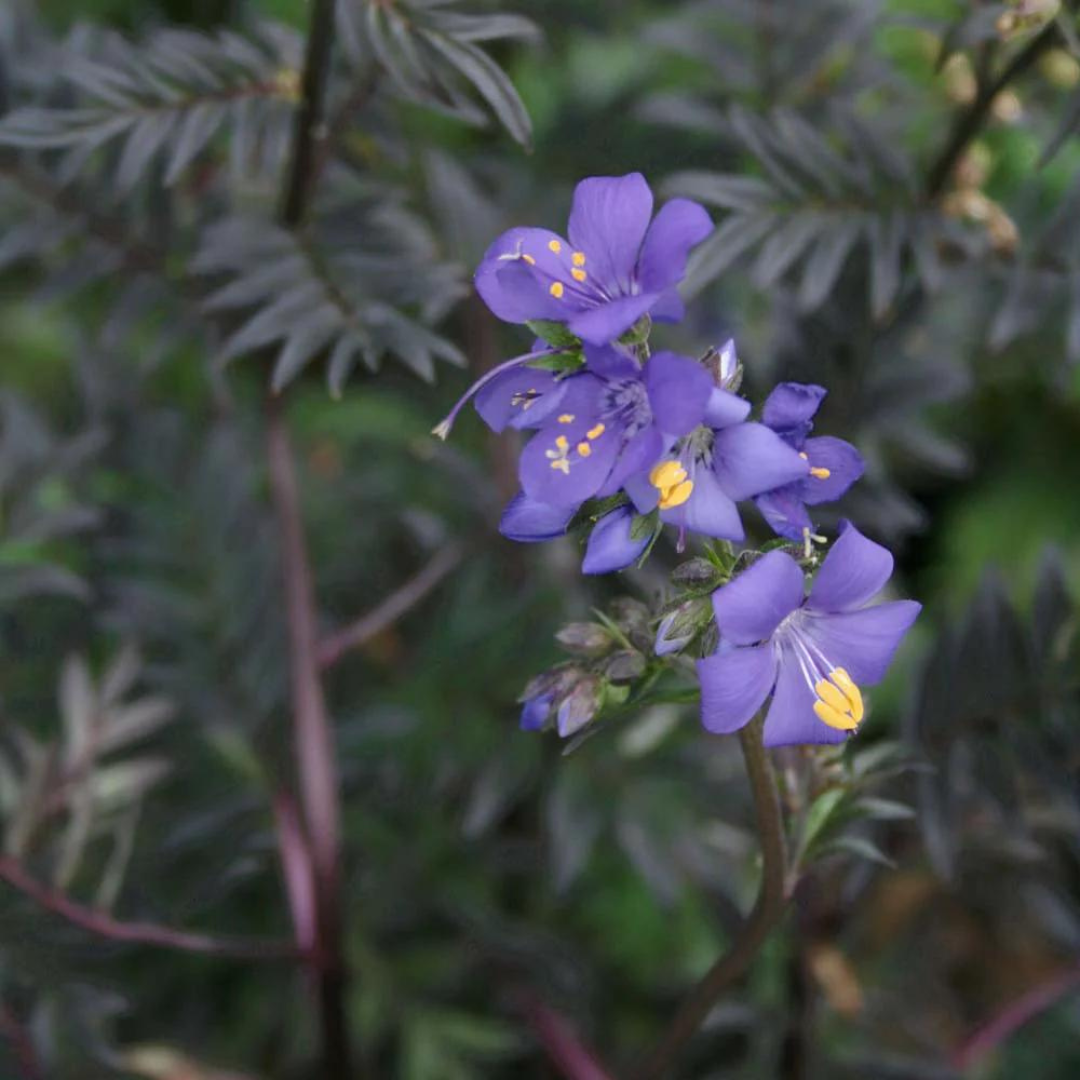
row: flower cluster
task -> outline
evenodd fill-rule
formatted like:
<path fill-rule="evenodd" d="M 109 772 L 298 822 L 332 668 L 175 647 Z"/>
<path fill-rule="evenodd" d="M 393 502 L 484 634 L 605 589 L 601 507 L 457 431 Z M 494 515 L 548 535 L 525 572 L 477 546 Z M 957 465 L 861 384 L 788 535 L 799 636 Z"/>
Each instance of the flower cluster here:
<path fill-rule="evenodd" d="M 444 438 L 469 399 L 492 430 L 519 429 L 534 431 L 519 457 L 520 491 L 504 511 L 499 531 L 522 543 L 549 540 L 577 527 L 588 531 L 582 570 L 589 575 L 621 570 L 646 557 L 666 524 L 676 527 L 680 552 L 691 533 L 725 545 L 710 548 L 717 573 L 708 577 L 716 623 L 707 636 L 700 594 L 685 598 L 661 619 L 654 660 L 697 646 L 712 653 L 699 661 L 704 726 L 719 733 L 739 729 L 772 697 L 765 729 L 768 744 L 838 742 L 857 727 L 865 712 L 859 685 L 878 681 L 919 608 L 911 602 L 865 607 L 891 574 L 892 556 L 848 525 L 821 565 L 808 598 L 804 598 L 804 570 L 819 566 L 811 508 L 839 499 L 863 473 L 863 459 L 850 443 L 828 436 L 811 436 L 813 419 L 827 391 L 818 386 L 782 382 L 764 401 L 760 421 L 750 420 L 751 403 L 738 394 L 742 373 L 732 341 L 698 359 L 649 349 L 652 322 L 677 321 L 684 312 L 676 287 L 684 275 L 689 254 L 713 229 L 706 211 L 691 200 L 672 199 L 653 217 L 653 195 L 640 173 L 623 177 L 586 179 L 575 190 L 566 238 L 543 228 L 513 228 L 490 245 L 475 275 L 476 290 L 496 316 L 529 327 L 536 339 L 530 351 L 499 366 L 475 383 L 435 432 Z M 605 674 L 577 666 L 541 678 L 526 695 L 522 725 L 534 729 L 555 718 L 561 733 L 569 734 L 593 717 L 604 701 Z M 744 553 L 727 566 L 722 551 L 746 538 L 738 504 L 752 501 L 789 552 Z"/>

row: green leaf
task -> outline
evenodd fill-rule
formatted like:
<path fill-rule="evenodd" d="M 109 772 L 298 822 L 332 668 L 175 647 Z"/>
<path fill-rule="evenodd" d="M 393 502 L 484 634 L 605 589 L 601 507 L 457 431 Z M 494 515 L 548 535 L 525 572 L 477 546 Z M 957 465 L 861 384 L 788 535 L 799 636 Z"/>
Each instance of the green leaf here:
<path fill-rule="evenodd" d="M 908 805 L 900 802 L 873 797 L 866 797 L 858 799 L 853 805 L 853 809 L 860 815 L 877 820 L 893 821 L 913 819 L 916 815 L 914 809 Z"/>
<path fill-rule="evenodd" d="M 648 514 L 644 515 L 635 515 L 630 527 L 630 539 L 635 540 L 641 540 L 651 536 L 658 532 L 661 526 L 659 513 L 659 509 L 655 509 Z"/>
<path fill-rule="evenodd" d="M 829 844 L 823 849 L 823 853 L 848 853 L 892 869 L 896 868 L 897 864 L 887 856 L 874 844 L 865 838 L 852 836 L 845 836 L 837 839 Z"/>
<path fill-rule="evenodd" d="M 843 788 L 831 788 L 816 798 L 808 810 L 803 831 L 803 849 L 808 852 L 816 842 L 828 829 L 834 816 L 848 797 L 848 791 Z"/>

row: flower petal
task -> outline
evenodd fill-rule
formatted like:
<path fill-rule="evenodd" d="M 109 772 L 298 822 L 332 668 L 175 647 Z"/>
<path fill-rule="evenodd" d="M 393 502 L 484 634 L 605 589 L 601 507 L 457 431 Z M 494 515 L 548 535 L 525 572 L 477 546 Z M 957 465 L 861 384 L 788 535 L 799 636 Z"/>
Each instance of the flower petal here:
<path fill-rule="evenodd" d="M 803 602 L 804 573 L 791 557 L 780 551 L 773 551 L 766 554 L 730 582 L 713 592 L 712 601 L 718 627 L 723 638 L 738 645 L 749 645 L 769 638 L 780 623 Z"/>
<path fill-rule="evenodd" d="M 555 696 L 551 694 L 544 694 L 526 701 L 521 712 L 520 723 L 520 728 L 527 731 L 538 730 L 542 728 L 551 712 Z"/>
<path fill-rule="evenodd" d="M 811 528 L 812 524 L 802 499 L 807 480 L 775 489 L 762 495 L 755 497 L 755 503 L 769 525 L 777 535 L 793 540 L 802 540 L 805 528 Z"/>
<path fill-rule="evenodd" d="M 604 574 L 624 569 L 636 561 L 648 544 L 649 535 L 633 540 L 629 534 L 635 515 L 629 507 L 621 507 L 599 519 L 589 538 L 581 570 L 587 574 Z"/>
<path fill-rule="evenodd" d="M 475 408 L 487 425 L 495 432 L 502 432 L 506 427 L 523 428 L 542 426 L 550 414 L 556 409 L 565 393 L 568 380 L 557 380 L 551 372 L 520 366 L 494 379 L 475 395 Z"/>
<path fill-rule="evenodd" d="M 778 675 L 773 700 L 765 720 L 763 740 L 766 747 L 809 744 L 836 744 L 844 741 L 849 733 L 829 726 L 819 719 L 813 709 L 815 696 L 800 668 L 797 658 L 786 646 L 780 653 Z"/>
<path fill-rule="evenodd" d="M 651 317 L 654 322 L 676 323 L 681 321 L 685 315 L 685 305 L 681 296 L 675 288 L 670 288 L 663 291 L 650 312 Z"/>
<path fill-rule="evenodd" d="M 900 643 L 921 610 L 921 605 L 913 601 L 895 601 L 852 612 L 816 615 L 807 620 L 804 631 L 833 666 L 844 668 L 857 685 L 874 685 L 882 680 Z"/>
<path fill-rule="evenodd" d="M 641 378 L 641 365 L 622 348 L 609 343 L 596 344 L 585 343 L 583 351 L 589 371 L 602 378 L 611 379 Z"/>
<path fill-rule="evenodd" d="M 832 613 L 850 611 L 864 606 L 882 589 L 892 575 L 894 564 L 893 556 L 886 548 L 868 539 L 848 522 L 842 522 L 840 534 L 827 555 L 814 580 L 807 603 L 808 610 L 824 613 Z"/>
<path fill-rule="evenodd" d="M 577 506 L 597 493 L 606 480 L 618 455 L 621 444 L 621 433 L 617 427 L 596 425 L 592 416 L 567 413 L 575 418 L 571 422 L 551 424 L 539 432 L 523 449 L 519 462 L 519 474 L 525 494 L 536 501 L 562 507 Z"/>
<path fill-rule="evenodd" d="M 687 434 L 702 422 L 713 384 L 711 377 L 703 366 L 691 358 L 665 351 L 656 353 L 645 365 L 645 377 L 651 409 L 657 426 L 666 434 L 679 437 Z"/>
<path fill-rule="evenodd" d="M 620 177 L 596 177 L 582 180 L 575 189 L 569 223 L 569 237 L 574 249 L 585 256 L 585 270 L 611 295 L 628 295 L 638 255 L 652 215 L 653 196 L 642 174 L 636 172 Z"/>
<path fill-rule="evenodd" d="M 802 442 L 812 428 L 811 422 L 827 392 L 823 387 L 817 385 L 786 382 L 777 385 L 767 398 L 763 408 L 762 420 L 767 426 L 780 433 L 798 449 L 802 449 Z"/>
<path fill-rule="evenodd" d="M 550 293 L 551 283 L 534 267 L 522 261 L 510 261 L 481 276 L 478 272 L 475 282 L 478 293 L 495 315 L 507 322 L 520 323 L 535 320 L 546 320 L 564 322 L 588 306 L 577 294 L 565 293 L 560 299 Z"/>
<path fill-rule="evenodd" d="M 721 388 L 713 387 L 706 405 L 704 422 L 711 428 L 722 429 L 744 421 L 749 414 L 751 406 L 747 400 Z"/>
<path fill-rule="evenodd" d="M 664 453 L 665 441 L 655 426 L 651 425 L 633 436 L 624 446 L 605 484 L 602 494 L 615 494 L 624 483 L 632 477 L 641 474 L 646 476 Z"/>
<path fill-rule="evenodd" d="M 812 475 L 805 481 L 804 501 L 809 505 L 817 505 L 838 500 L 863 474 L 866 465 L 859 451 L 848 442 L 834 437 L 822 436 L 807 439 L 802 447 L 812 468 L 828 470 L 829 474 L 824 480 Z"/>
<path fill-rule="evenodd" d="M 775 651 L 770 643 L 754 647 L 742 648 L 722 647 L 716 654 L 698 661 L 697 667 L 701 690 L 701 711 L 703 727 L 714 734 L 727 734 L 738 730 L 747 724 L 768 696 L 776 677 Z"/>
<path fill-rule="evenodd" d="M 650 225 L 642 246 L 637 269 L 638 281 L 644 291 L 662 291 L 678 283 L 685 275 L 687 259 L 690 250 L 706 238 L 713 231 L 713 223 L 708 213 L 698 203 L 678 197 L 665 204 Z"/>
<path fill-rule="evenodd" d="M 660 512 L 665 522 L 711 538 L 741 541 L 745 534 L 736 504 L 721 488 L 712 469 L 707 465 L 688 469 L 688 474 L 694 485 L 688 500 L 680 506 Z"/>
<path fill-rule="evenodd" d="M 525 543 L 546 541 L 564 534 L 574 512 L 573 508 L 552 506 L 530 499 L 521 491 L 510 501 L 504 510 L 499 525 L 499 532 L 508 539 Z"/>
<path fill-rule="evenodd" d="M 614 341 L 633 326 L 642 315 L 648 312 L 658 298 L 658 293 L 642 293 L 587 308 L 579 308 L 577 313 L 571 315 L 567 322 L 568 328 L 585 342 L 600 344 Z"/>
<path fill-rule="evenodd" d="M 798 453 L 775 433 L 763 424 L 749 422 L 728 427 L 716 433 L 714 444 L 714 469 L 722 487 L 732 499 L 740 501 L 785 485 L 808 475 L 809 465 Z"/>

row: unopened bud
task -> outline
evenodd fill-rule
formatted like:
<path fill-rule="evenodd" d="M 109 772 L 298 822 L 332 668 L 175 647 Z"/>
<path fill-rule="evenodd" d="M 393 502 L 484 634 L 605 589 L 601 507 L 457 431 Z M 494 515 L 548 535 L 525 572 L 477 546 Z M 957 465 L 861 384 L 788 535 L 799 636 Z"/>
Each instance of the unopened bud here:
<path fill-rule="evenodd" d="M 603 682 L 596 676 L 587 676 L 579 681 L 559 705 L 557 716 L 557 726 L 560 737 L 566 738 L 576 733 L 593 719 L 599 709 L 602 700 Z"/>
<path fill-rule="evenodd" d="M 688 644 L 708 625 L 712 618 L 711 601 L 707 598 L 700 598 L 684 602 L 663 617 L 658 628 L 654 647 L 655 653 L 659 656 L 668 655 L 681 650 Z"/>
<path fill-rule="evenodd" d="M 737 392 L 742 382 L 744 368 L 737 356 L 734 340 L 730 339 L 719 348 L 711 347 L 702 358 L 702 363 L 710 372 L 717 387 L 733 393 Z"/>
<path fill-rule="evenodd" d="M 1039 67 L 1042 74 L 1052 85 L 1060 89 L 1068 90 L 1076 87 L 1080 82 L 1080 64 L 1074 56 L 1066 50 L 1058 48 L 1050 50 L 1040 61 Z"/>
<path fill-rule="evenodd" d="M 1061 7 L 1060 0 L 1012 0 L 1009 10 L 1000 15 L 995 24 L 997 30 L 1002 39 L 1009 40 L 1018 36 L 1038 30 L 1057 17 Z"/>
<path fill-rule="evenodd" d="M 593 658 L 602 656 L 609 652 L 613 644 L 612 634 L 604 627 L 596 623 L 571 623 L 561 628 L 556 635 L 556 639 L 564 649 L 572 654 L 584 657 Z"/>
<path fill-rule="evenodd" d="M 624 597 L 616 600 L 609 606 L 609 613 L 615 623 L 626 635 L 634 646 L 645 652 L 652 647 L 652 635 L 650 625 L 651 614 L 648 608 L 641 602 L 630 598 Z"/>
<path fill-rule="evenodd" d="M 716 582 L 719 575 L 717 567 L 707 559 L 699 557 L 694 557 L 676 567 L 671 575 L 672 582 L 678 585 L 703 586 L 708 586 Z"/>
<path fill-rule="evenodd" d="M 645 669 L 645 657 L 640 653 L 633 650 L 622 650 L 613 654 L 603 665 L 604 674 L 613 682 L 626 682 L 631 681 L 641 676 Z"/>

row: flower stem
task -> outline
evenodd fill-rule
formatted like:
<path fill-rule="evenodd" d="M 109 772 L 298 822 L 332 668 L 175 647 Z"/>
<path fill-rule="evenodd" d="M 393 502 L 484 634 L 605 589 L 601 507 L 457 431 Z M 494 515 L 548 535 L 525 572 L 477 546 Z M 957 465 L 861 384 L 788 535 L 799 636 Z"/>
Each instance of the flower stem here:
<path fill-rule="evenodd" d="M 754 801 L 757 827 L 762 850 L 762 881 L 755 905 L 731 948 L 718 959 L 685 999 L 662 1037 L 635 1075 L 635 1080 L 658 1080 L 673 1067 L 678 1056 L 705 1019 L 719 998 L 749 967 L 763 944 L 786 910 L 789 894 L 784 824 L 773 770 L 762 740 L 763 717 L 759 716 L 740 731 L 740 740 Z"/>

